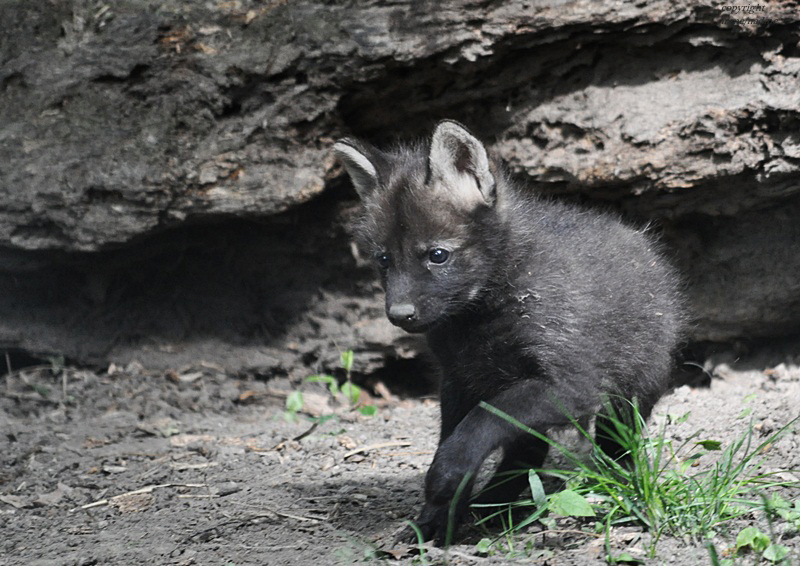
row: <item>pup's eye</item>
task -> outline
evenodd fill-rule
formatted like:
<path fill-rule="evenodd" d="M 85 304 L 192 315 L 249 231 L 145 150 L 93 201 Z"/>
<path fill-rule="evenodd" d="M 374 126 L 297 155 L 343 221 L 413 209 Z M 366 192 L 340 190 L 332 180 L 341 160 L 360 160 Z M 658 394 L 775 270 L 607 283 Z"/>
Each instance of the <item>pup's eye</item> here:
<path fill-rule="evenodd" d="M 437 264 L 441 264 L 447 261 L 450 255 L 450 252 L 444 249 L 440 248 L 435 248 L 429 251 L 429 259 L 432 263 Z"/>
<path fill-rule="evenodd" d="M 388 268 L 390 264 L 390 256 L 386 253 L 381 253 L 376 255 L 376 260 L 379 266 L 384 269 Z"/>

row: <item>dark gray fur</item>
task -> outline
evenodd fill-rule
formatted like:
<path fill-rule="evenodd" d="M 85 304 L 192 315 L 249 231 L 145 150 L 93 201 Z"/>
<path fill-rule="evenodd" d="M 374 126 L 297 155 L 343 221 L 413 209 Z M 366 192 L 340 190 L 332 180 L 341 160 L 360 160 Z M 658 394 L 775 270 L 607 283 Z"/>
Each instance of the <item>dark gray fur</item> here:
<path fill-rule="evenodd" d="M 380 268 L 390 320 L 411 332 L 424 332 L 441 368 L 441 435 L 438 449 L 426 478 L 426 503 L 417 521 L 424 537 L 444 541 L 449 506 L 463 477 L 473 477 L 487 456 L 499 446 L 505 450 L 496 478 L 510 470 L 541 465 L 548 446 L 477 405 L 482 400 L 538 431 L 569 424 L 569 417 L 586 418 L 608 410 L 608 399 L 622 415 L 631 407 L 618 399 L 635 400 L 645 418 L 667 387 L 682 322 L 678 277 L 662 257 L 656 240 L 644 230 L 632 229 L 616 217 L 544 199 L 513 185 L 498 165 L 488 161 L 484 147 L 459 124 L 447 120 L 438 125 L 430 143 L 397 147 L 386 152 L 354 140 L 343 140 L 334 147 L 347 168 L 364 203 L 364 215 L 358 231 L 363 248 L 378 257 L 388 256 L 387 268 Z M 527 479 L 523 476 L 482 493 L 481 502 L 511 501 L 524 489 Z M 431 263 L 430 250 L 439 247 L 451 253 L 442 265 Z M 601 435 L 597 438 L 604 450 L 618 456 L 620 448 Z M 457 502 L 459 519 L 464 514 L 472 481 Z"/>

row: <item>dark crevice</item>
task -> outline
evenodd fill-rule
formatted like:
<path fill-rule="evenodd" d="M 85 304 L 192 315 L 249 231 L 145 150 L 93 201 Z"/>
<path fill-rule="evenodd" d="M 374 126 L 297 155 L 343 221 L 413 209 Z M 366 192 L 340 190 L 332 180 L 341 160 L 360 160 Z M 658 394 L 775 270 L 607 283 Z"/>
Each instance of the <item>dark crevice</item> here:
<path fill-rule="evenodd" d="M 0 78 L 0 92 L 4 92 L 12 88 L 17 88 L 24 87 L 25 85 L 24 75 L 19 72 L 12 72 Z"/>
<path fill-rule="evenodd" d="M 710 383 L 712 376 L 705 372 L 701 366 L 705 360 L 718 360 L 722 357 L 731 361 L 731 366 L 740 371 L 749 370 L 755 370 L 762 371 L 766 368 L 773 368 L 783 363 L 800 363 L 800 330 L 793 331 L 771 337 L 745 338 L 723 342 L 700 341 L 688 345 L 681 354 L 678 363 L 679 370 L 689 376 L 694 376 L 699 381 L 706 381 Z M 689 381 L 684 382 L 678 381 L 677 385 L 693 382 Z"/>
<path fill-rule="evenodd" d="M 52 365 L 54 359 L 42 355 L 17 349 L 8 349 L 4 350 L 0 350 L 0 376 L 17 373 L 27 368 L 31 368 Z"/>
<path fill-rule="evenodd" d="M 146 74 L 150 67 L 149 65 L 140 63 L 137 64 L 125 75 L 106 74 L 97 76 L 93 80 L 93 82 L 101 84 L 123 84 L 127 86 L 133 86 L 145 82 L 147 78 Z"/>
<path fill-rule="evenodd" d="M 240 69 L 233 67 L 227 71 L 226 75 L 230 85 L 222 91 L 224 104 L 221 110 L 215 113 L 220 118 L 225 118 L 244 113 L 249 113 L 256 109 L 271 106 L 275 101 L 275 95 L 267 89 L 276 82 L 273 77 L 268 78 L 263 75 L 245 72 Z"/>
<path fill-rule="evenodd" d="M 58 244 L 65 244 L 70 240 L 66 235 L 62 227 L 54 221 L 47 219 L 39 219 L 28 224 L 15 227 L 11 233 L 11 240 L 26 242 L 23 247 L 53 247 Z M 37 245 L 31 245 L 31 243 L 37 243 Z M 41 245 L 42 241 L 45 245 Z"/>
<path fill-rule="evenodd" d="M 14 301 L 0 301 L 0 316 L 5 324 L 33 337 L 46 328 L 50 340 L 62 345 L 63 354 L 94 363 L 105 359 L 111 353 L 143 349 L 154 352 L 153 357 L 169 358 L 174 344 L 213 342 L 216 346 L 203 355 L 210 359 L 229 357 L 238 348 L 272 352 L 254 366 L 264 366 L 267 374 L 277 367 L 291 368 L 305 351 L 314 351 L 321 360 L 339 355 L 331 341 L 352 345 L 349 335 L 336 337 L 336 327 L 348 334 L 371 306 L 373 272 L 357 266 L 350 250 L 350 236 L 341 227 L 340 217 L 349 206 L 330 192 L 309 203 L 273 217 L 244 219 L 240 218 L 194 223 L 140 238 L 119 247 L 92 253 L 46 251 L 11 253 L 5 262 L 6 251 L 0 250 L 0 263 L 26 268 L 24 286 L 15 270 L 0 274 L 0 294 Z M 309 344 L 291 349 L 286 342 L 289 330 Z M 334 329 L 320 327 L 319 320 L 340 321 Z M 52 237 L 51 232 L 34 232 L 27 237 Z M 117 197 L 103 193 L 98 198 Z"/>
<path fill-rule="evenodd" d="M 378 383 L 384 383 L 393 394 L 403 397 L 414 397 L 433 396 L 438 394 L 438 381 L 431 362 L 423 356 L 416 358 L 399 358 L 391 357 L 387 358 L 383 367 L 365 376 L 359 376 L 355 378 L 356 382 L 373 390 Z"/>

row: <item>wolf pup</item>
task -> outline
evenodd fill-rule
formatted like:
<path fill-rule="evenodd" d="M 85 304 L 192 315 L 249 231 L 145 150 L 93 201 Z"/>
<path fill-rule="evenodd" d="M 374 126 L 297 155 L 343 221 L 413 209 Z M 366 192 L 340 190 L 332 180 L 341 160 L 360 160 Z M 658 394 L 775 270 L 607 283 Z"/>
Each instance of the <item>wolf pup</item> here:
<path fill-rule="evenodd" d="M 441 430 L 438 448 L 425 480 L 425 504 L 416 522 L 424 538 L 445 541 L 451 502 L 456 523 L 465 517 L 474 476 L 493 449 L 503 448 L 503 459 L 478 501 L 485 503 L 512 502 L 527 485 L 527 475 L 510 475 L 511 471 L 541 466 L 549 446 L 485 407 L 489 405 L 543 434 L 550 428 L 568 425 L 572 419 L 608 419 L 610 412 L 630 417 L 633 400 L 645 418 L 667 387 L 682 320 L 677 276 L 660 255 L 657 244 L 646 232 L 628 227 L 616 217 L 544 199 L 514 185 L 500 167 L 490 159 L 483 144 L 462 125 L 448 120 L 438 123 L 429 142 L 382 151 L 358 140 L 344 139 L 333 145 L 364 204 L 364 215 L 356 231 L 362 245 L 375 259 L 385 291 L 385 310 L 391 322 L 409 332 L 424 333 L 441 369 Z M 600 431 L 597 443 L 610 455 L 623 456 L 623 449 Z"/>

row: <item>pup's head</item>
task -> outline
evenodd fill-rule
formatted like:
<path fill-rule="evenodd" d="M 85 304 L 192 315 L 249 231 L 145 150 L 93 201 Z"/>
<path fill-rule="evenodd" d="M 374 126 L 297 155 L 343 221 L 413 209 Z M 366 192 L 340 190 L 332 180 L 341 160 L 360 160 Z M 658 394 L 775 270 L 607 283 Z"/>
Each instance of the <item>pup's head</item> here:
<path fill-rule="evenodd" d="M 476 299 L 485 290 L 499 246 L 496 225 L 492 231 L 497 193 L 496 176 L 484 146 L 461 125 L 452 121 L 443 121 L 437 125 L 429 144 L 401 147 L 385 152 L 359 141 L 345 138 L 334 145 L 335 153 L 343 162 L 364 205 L 365 213 L 358 231 L 364 249 L 371 253 L 380 271 L 386 295 L 386 312 L 391 322 L 410 332 L 424 332 L 451 316 Z"/>

